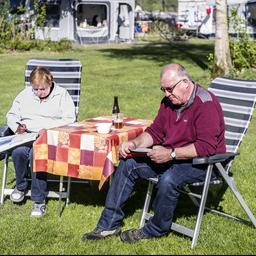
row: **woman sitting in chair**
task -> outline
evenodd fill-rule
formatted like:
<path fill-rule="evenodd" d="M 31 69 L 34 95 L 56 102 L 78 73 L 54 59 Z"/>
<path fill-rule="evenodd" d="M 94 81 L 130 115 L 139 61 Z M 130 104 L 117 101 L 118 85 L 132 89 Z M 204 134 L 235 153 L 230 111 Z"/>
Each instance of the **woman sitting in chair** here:
<path fill-rule="evenodd" d="M 72 99 L 67 90 L 55 84 L 52 74 L 46 69 L 42 67 L 37 67 L 31 72 L 30 79 L 31 86 L 29 86 L 24 89 L 18 94 L 13 103 L 11 108 L 7 114 L 7 123 L 13 132 L 19 134 L 32 131 L 40 133 L 43 129 L 46 129 L 65 125 L 74 122 L 76 118 L 75 113 L 75 107 Z M 22 202 L 28 188 L 27 176 L 32 163 L 33 152 L 32 143 L 28 145 L 19 146 L 12 151 L 12 157 L 14 164 L 16 179 L 16 186 L 10 197 L 13 202 L 18 203 Z M 44 215 L 46 209 L 45 200 L 47 193 L 47 188 L 46 173 L 37 173 L 31 172 L 32 177 L 31 192 L 31 197 L 34 202 L 34 206 L 30 215 L 40 217 Z"/>

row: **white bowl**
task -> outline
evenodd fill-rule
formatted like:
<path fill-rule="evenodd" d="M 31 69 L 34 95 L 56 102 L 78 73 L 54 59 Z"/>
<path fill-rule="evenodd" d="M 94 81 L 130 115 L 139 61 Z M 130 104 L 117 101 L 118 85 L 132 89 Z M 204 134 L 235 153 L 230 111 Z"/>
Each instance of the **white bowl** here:
<path fill-rule="evenodd" d="M 100 123 L 96 125 L 97 132 L 101 134 L 106 134 L 110 132 L 112 125 L 112 123 Z"/>

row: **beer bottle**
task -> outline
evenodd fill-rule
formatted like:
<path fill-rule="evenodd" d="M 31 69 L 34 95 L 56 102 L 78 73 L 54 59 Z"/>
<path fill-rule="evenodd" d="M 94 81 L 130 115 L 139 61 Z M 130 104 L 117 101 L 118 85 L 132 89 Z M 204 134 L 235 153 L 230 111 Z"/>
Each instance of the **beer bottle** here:
<path fill-rule="evenodd" d="M 112 112 L 112 124 L 114 124 L 114 120 L 117 118 L 117 114 L 121 112 L 120 111 L 118 103 L 118 96 L 114 96 L 114 102 Z"/>

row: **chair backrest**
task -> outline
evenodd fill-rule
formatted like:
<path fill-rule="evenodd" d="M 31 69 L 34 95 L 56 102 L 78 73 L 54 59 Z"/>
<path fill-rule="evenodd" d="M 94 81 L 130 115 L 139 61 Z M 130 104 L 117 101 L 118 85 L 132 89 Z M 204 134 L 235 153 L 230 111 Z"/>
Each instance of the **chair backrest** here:
<path fill-rule="evenodd" d="M 209 88 L 218 98 L 222 107 L 224 113 L 225 125 L 225 137 L 227 148 L 227 152 L 236 153 L 241 142 L 247 130 L 252 117 L 253 111 L 255 106 L 256 98 L 256 80 L 245 80 L 226 78 L 215 78 L 212 82 Z"/>
<path fill-rule="evenodd" d="M 28 61 L 26 65 L 25 78 L 25 86 L 30 86 L 29 80 L 30 74 L 35 67 L 39 66 L 47 68 L 52 74 L 55 82 L 60 86 L 66 88 L 73 100 L 75 105 L 76 111 L 76 117 L 78 118 L 79 105 L 80 101 L 80 88 L 81 82 L 82 66 L 80 61 L 75 59 L 57 59 L 37 58 L 33 58 Z"/>

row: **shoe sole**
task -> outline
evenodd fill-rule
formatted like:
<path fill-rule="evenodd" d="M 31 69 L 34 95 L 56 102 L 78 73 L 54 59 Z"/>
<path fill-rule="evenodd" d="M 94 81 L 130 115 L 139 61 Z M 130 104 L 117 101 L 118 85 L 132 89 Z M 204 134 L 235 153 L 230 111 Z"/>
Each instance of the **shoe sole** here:
<path fill-rule="evenodd" d="M 125 243 L 135 243 L 141 240 L 145 239 L 149 239 L 151 237 L 145 237 L 131 238 L 128 233 L 126 233 L 125 231 L 121 233 L 120 236 L 121 241 Z"/>
<path fill-rule="evenodd" d="M 33 218 L 39 218 L 44 216 L 45 214 L 45 213 L 41 215 L 31 215 L 33 214 L 29 215 Z"/>
<path fill-rule="evenodd" d="M 98 236 L 98 237 L 96 236 L 82 237 L 81 241 L 82 239 L 82 241 L 93 240 L 99 240 L 115 236 L 120 236 L 121 232 L 121 230 L 117 231 L 119 232 L 110 235 L 104 236 Z"/>
<path fill-rule="evenodd" d="M 137 241 L 135 240 L 125 240 L 127 239 L 123 237 L 123 233 L 121 233 L 120 236 L 121 241 L 125 243 L 131 243 L 129 244 L 134 243 Z"/>

